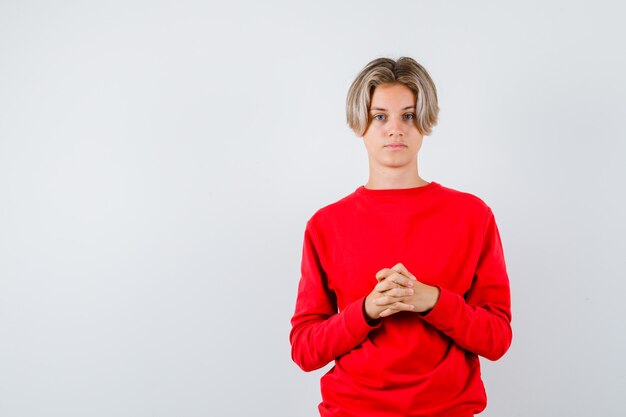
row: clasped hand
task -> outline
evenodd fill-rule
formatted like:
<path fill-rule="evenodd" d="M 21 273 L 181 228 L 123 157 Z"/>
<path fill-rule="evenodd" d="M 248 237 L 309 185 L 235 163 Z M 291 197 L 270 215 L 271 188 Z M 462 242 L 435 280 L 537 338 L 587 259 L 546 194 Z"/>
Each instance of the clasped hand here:
<path fill-rule="evenodd" d="M 401 311 L 407 311 L 421 313 L 426 312 L 433 308 L 437 301 L 439 296 L 439 288 L 420 283 L 400 262 L 393 267 L 383 269 L 376 274 L 376 278 L 378 282 L 371 293 L 366 297 L 365 304 L 365 312 L 370 319 L 376 319 L 389 316 Z"/>

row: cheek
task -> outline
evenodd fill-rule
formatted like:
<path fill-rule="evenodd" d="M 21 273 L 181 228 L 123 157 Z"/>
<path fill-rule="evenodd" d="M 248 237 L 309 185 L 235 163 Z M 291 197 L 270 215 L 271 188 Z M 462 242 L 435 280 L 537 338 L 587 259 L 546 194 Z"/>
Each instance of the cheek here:
<path fill-rule="evenodd" d="M 375 130 L 375 127 L 370 123 L 367 127 L 364 133 L 363 132 L 363 137 L 371 135 Z"/>
<path fill-rule="evenodd" d="M 380 140 L 380 136 L 384 136 L 385 128 L 377 124 L 371 124 L 368 128 L 364 134 L 364 137 L 366 137 L 371 141 Z"/>

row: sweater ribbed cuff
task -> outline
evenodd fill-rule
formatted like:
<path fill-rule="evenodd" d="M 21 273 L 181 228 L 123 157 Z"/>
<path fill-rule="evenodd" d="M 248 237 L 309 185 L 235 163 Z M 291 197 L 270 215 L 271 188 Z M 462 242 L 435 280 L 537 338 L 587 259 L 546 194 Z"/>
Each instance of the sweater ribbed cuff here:
<path fill-rule="evenodd" d="M 433 308 L 427 314 L 423 315 L 423 319 L 438 329 L 443 331 L 450 330 L 456 324 L 456 316 L 460 306 L 464 301 L 461 296 L 444 288 L 438 287 L 440 291 L 439 299 Z"/>

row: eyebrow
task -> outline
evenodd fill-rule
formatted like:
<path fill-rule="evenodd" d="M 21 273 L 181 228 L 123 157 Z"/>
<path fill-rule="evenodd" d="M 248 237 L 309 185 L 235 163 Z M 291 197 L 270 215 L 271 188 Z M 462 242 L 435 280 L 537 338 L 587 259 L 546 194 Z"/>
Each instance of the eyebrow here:
<path fill-rule="evenodd" d="M 387 109 L 383 108 L 376 107 L 372 107 L 371 109 L 370 107 L 370 111 L 374 110 L 377 111 L 388 111 Z M 409 105 L 411 106 L 407 106 L 403 108 L 401 109 L 403 110 L 413 109 L 416 107 L 413 105 Z"/>

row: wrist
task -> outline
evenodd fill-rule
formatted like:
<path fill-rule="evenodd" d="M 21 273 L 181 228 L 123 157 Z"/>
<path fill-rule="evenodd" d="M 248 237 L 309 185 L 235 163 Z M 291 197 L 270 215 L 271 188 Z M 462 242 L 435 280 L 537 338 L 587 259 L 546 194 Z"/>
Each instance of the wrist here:
<path fill-rule="evenodd" d="M 441 292 L 439 287 L 434 286 L 432 287 L 433 291 L 433 300 L 432 305 L 430 309 L 432 310 L 434 308 L 438 301 L 440 296 L 440 292 Z"/>
<path fill-rule="evenodd" d="M 365 297 L 363 302 L 362 305 L 362 313 L 365 320 L 368 325 L 373 327 L 377 325 L 381 320 L 382 319 L 378 318 L 375 319 L 370 316 L 367 311 L 366 305 L 368 297 Z"/>
<path fill-rule="evenodd" d="M 431 301 L 427 309 L 420 313 L 421 315 L 425 315 L 429 313 L 436 305 L 439 299 L 440 293 L 441 292 L 439 287 L 433 286 L 430 289 L 430 297 Z"/>

